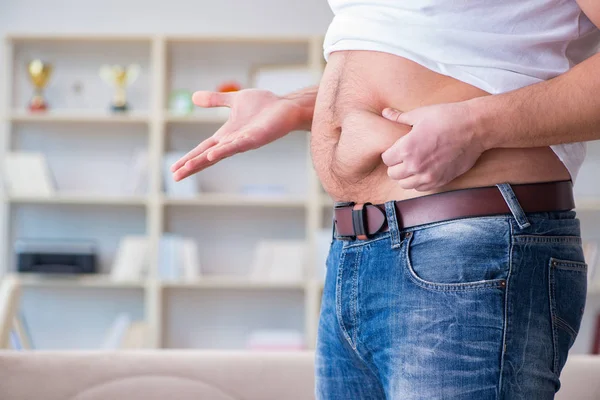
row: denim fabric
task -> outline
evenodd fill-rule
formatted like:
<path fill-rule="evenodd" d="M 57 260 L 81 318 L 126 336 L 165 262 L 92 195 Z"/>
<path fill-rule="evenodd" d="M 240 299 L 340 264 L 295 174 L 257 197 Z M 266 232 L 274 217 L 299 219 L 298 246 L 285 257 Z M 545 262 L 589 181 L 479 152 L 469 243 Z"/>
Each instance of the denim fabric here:
<path fill-rule="evenodd" d="M 504 197 L 510 204 L 512 214 L 447 221 L 399 230 L 392 201 L 385 204 L 390 230 L 365 240 L 332 240 L 320 313 L 315 366 L 317 399 L 338 400 L 381 399 L 463 399 L 476 400 L 499 399 L 551 400 L 560 386 L 559 375 L 579 329 L 586 300 L 586 266 L 581 245 L 579 221 L 573 211 L 524 214 L 509 187 L 501 186 Z"/>

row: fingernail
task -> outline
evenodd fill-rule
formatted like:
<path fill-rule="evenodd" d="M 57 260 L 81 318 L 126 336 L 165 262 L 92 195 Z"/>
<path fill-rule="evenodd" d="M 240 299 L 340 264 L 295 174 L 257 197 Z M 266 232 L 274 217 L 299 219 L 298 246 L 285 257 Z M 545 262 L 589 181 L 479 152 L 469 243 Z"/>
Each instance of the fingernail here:
<path fill-rule="evenodd" d="M 400 113 L 401 112 L 397 110 L 392 108 L 387 108 L 383 110 L 382 115 L 387 118 L 391 118 Z"/>

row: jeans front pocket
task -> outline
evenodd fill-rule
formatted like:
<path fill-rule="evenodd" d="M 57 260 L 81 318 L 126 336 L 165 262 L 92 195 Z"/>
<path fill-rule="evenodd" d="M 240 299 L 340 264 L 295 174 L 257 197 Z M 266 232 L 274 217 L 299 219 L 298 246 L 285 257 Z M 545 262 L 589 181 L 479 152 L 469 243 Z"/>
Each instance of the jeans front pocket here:
<path fill-rule="evenodd" d="M 459 220 L 406 232 L 403 248 L 406 270 L 413 283 L 425 289 L 437 291 L 460 291 L 505 288 L 510 266 L 510 226 L 506 218 L 498 217 L 484 217 Z"/>
<path fill-rule="evenodd" d="M 549 264 L 550 301 L 554 348 L 554 372 L 559 375 L 566 361 L 569 350 L 572 346 L 578 334 L 585 307 L 587 292 L 587 266 L 586 262 L 565 260 L 551 258 Z"/>

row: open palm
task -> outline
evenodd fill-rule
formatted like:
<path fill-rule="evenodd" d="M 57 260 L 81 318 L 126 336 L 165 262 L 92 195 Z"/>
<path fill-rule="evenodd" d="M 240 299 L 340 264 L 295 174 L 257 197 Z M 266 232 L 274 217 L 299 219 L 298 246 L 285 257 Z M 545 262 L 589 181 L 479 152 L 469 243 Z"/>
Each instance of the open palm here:
<path fill-rule="evenodd" d="M 192 102 L 201 107 L 229 107 L 231 111 L 228 121 L 212 136 L 202 142 L 172 166 L 173 178 L 178 181 L 196 173 L 232 155 L 261 147 L 287 134 L 297 126 L 296 122 L 293 117 L 295 104 L 266 90 L 252 89 L 246 89 L 238 92 L 223 93 L 202 91 L 194 93 Z"/>

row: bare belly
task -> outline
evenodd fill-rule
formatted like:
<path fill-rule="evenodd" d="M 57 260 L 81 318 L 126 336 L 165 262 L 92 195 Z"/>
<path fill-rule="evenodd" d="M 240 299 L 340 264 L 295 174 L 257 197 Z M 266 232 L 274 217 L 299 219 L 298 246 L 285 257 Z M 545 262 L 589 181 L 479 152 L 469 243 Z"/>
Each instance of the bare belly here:
<path fill-rule="evenodd" d="M 392 107 L 404 112 L 422 106 L 440 103 L 460 101 L 487 95 L 484 91 L 450 77 L 438 74 L 409 60 L 385 53 L 368 51 L 346 51 L 331 53 L 318 93 L 311 135 L 311 150 L 315 168 L 324 188 L 334 200 L 380 203 L 390 200 L 400 200 L 448 190 L 491 185 L 502 182 L 519 183 L 539 182 L 570 179 L 570 175 L 564 166 L 549 147 L 521 149 L 492 149 L 483 154 L 471 170 L 442 187 L 430 192 L 421 192 L 403 189 L 387 175 L 387 168 L 381 160 L 381 154 L 410 130 L 409 126 L 391 122 L 381 117 L 381 111 L 386 107 Z"/>

